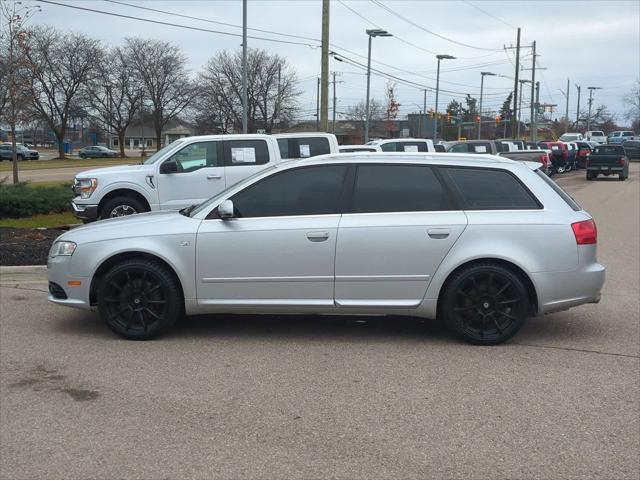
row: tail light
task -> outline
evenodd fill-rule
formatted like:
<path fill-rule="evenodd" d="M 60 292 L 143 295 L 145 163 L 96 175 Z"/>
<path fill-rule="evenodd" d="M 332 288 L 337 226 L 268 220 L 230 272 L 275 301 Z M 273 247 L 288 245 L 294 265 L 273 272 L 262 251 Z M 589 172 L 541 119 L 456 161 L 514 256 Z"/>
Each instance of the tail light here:
<path fill-rule="evenodd" d="M 541 154 L 539 157 L 540 162 L 546 167 L 548 165 L 549 159 L 548 155 L 545 153 L 546 154 Z"/>
<path fill-rule="evenodd" d="M 619 162 L 620 166 L 624 166 L 626 158 L 627 157 L 622 156 L 621 158 L 620 156 Z"/>
<path fill-rule="evenodd" d="M 595 222 L 592 218 L 591 220 L 587 220 L 574 223 L 571 225 L 575 236 L 576 242 L 578 245 L 597 244 L 597 230 Z"/>

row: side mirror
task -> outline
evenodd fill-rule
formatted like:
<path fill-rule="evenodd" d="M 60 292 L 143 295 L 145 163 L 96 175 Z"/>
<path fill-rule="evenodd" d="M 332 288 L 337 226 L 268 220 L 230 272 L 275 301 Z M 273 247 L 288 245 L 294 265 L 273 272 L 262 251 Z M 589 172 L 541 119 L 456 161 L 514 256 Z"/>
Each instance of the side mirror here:
<path fill-rule="evenodd" d="M 163 174 L 168 174 L 177 173 L 178 171 L 178 165 L 176 161 L 172 159 L 169 159 L 161 165 L 160 169 L 160 173 Z"/>
<path fill-rule="evenodd" d="M 220 218 L 224 220 L 229 219 L 234 217 L 234 206 L 232 200 L 225 200 L 219 204 L 218 209 L 218 214 Z"/>

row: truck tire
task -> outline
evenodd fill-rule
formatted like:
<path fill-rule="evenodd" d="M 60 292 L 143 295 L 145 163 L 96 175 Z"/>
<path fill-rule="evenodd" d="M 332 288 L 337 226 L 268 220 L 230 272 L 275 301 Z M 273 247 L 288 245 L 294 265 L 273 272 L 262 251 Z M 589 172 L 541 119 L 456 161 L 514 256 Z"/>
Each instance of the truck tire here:
<path fill-rule="evenodd" d="M 103 206 L 100 212 L 100 219 L 105 219 L 131 215 L 148 211 L 145 205 L 136 198 L 129 196 L 118 196 L 107 201 Z"/>
<path fill-rule="evenodd" d="M 623 174 L 625 173 L 620 173 L 619 176 L 619 181 L 622 181 L 626 180 L 627 177 Z"/>

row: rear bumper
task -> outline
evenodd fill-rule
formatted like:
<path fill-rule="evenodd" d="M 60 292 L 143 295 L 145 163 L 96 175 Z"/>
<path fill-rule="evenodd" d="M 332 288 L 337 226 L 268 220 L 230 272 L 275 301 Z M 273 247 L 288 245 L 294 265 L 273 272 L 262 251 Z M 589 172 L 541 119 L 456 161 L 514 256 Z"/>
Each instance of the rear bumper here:
<path fill-rule="evenodd" d="M 545 314 L 563 310 L 586 303 L 599 303 L 601 296 L 601 290 L 605 281 L 605 267 L 598 263 L 593 263 L 580 269 L 570 272 L 549 272 L 532 274 L 532 280 L 537 286 L 539 299 L 538 314 Z"/>
<path fill-rule="evenodd" d="M 97 220 L 98 216 L 98 205 L 79 205 L 72 201 L 71 206 L 73 213 L 75 217 L 87 221 L 93 221 Z"/>
<path fill-rule="evenodd" d="M 620 173 L 624 171 L 625 167 L 617 165 L 618 166 L 610 166 L 604 165 L 602 166 L 590 165 L 586 168 L 588 172 L 597 173 Z"/>

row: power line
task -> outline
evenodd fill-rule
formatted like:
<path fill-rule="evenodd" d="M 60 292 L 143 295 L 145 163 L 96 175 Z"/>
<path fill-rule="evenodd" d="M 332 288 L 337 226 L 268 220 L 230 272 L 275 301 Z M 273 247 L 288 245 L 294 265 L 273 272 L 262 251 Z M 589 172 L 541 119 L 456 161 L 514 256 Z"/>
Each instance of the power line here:
<path fill-rule="evenodd" d="M 72 5 L 60 3 L 49 0 L 40 0 L 41 3 L 45 3 L 68 8 L 96 13 L 123 18 L 144 22 L 186 29 L 190 30 L 236 37 L 242 37 L 242 34 L 208 29 L 203 28 L 149 19 L 111 12 L 110 12 Z M 317 48 L 320 46 L 307 43 L 283 40 L 254 36 L 247 36 L 247 38 L 278 43 L 306 46 L 312 48 Z"/>
<path fill-rule="evenodd" d="M 462 46 L 478 50 L 491 51 L 500 51 L 503 49 L 495 49 L 480 47 L 464 43 L 447 37 L 427 29 L 421 25 L 418 24 L 396 12 L 395 11 L 378 0 L 369 0 L 373 3 L 386 11 L 391 14 L 401 19 L 407 23 L 428 33 L 449 42 Z"/>
<path fill-rule="evenodd" d="M 517 27 L 494 15 L 479 7 L 471 2 L 467 0 L 462 0 L 469 5 L 485 14 L 490 17 L 495 19 L 508 26 L 512 28 L 517 29 Z"/>

